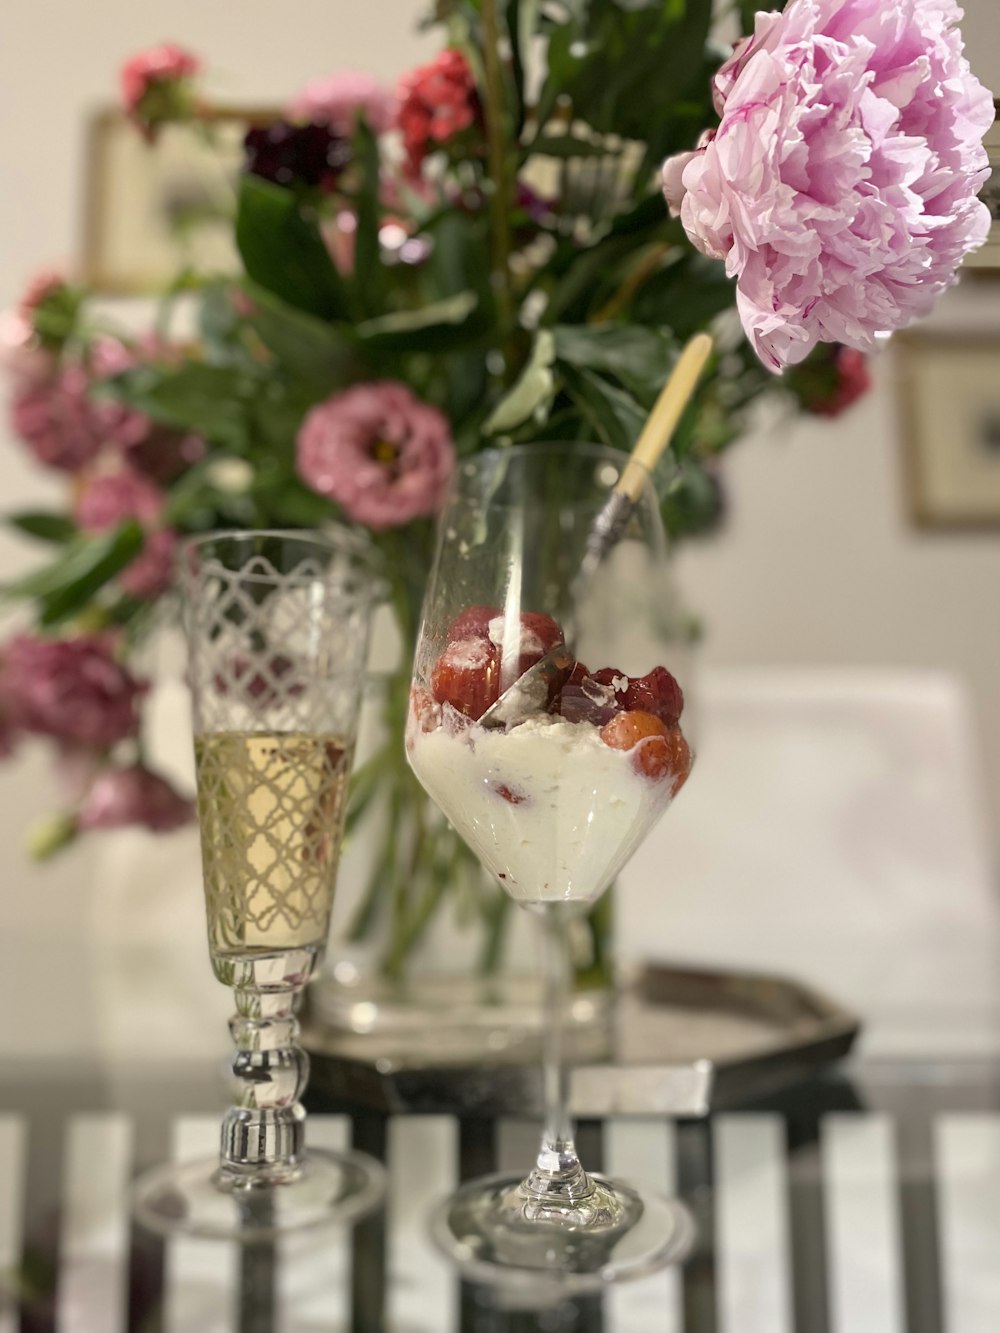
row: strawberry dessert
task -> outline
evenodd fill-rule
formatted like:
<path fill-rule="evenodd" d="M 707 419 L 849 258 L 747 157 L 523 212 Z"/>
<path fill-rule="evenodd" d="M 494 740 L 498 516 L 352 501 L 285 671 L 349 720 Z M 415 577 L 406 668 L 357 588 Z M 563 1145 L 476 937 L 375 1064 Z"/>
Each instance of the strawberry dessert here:
<path fill-rule="evenodd" d="M 497 608 L 474 606 L 460 613 L 448 628 L 446 643 L 425 684 L 412 690 L 406 740 L 410 764 L 424 787 L 472 849 L 516 900 L 526 903 L 561 901 L 593 902 L 609 884 L 686 781 L 692 756 L 679 726 L 684 698 L 674 677 L 662 665 L 636 678 L 609 666 L 592 672 L 578 660 L 549 680 L 547 705 L 507 725 L 494 725 L 488 712 L 508 687 L 564 640 L 560 626 L 551 617 L 531 612 L 508 618 Z"/>

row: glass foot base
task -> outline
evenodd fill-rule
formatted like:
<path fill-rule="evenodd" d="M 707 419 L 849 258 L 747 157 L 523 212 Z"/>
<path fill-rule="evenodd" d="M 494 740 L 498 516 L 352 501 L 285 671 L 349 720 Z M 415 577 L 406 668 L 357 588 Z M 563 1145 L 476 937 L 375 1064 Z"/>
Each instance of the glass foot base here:
<path fill-rule="evenodd" d="M 384 1196 L 384 1171 L 379 1163 L 363 1154 L 309 1151 L 292 1178 L 273 1183 L 250 1180 L 232 1187 L 220 1182 L 218 1157 L 156 1168 L 139 1178 L 133 1189 L 133 1211 L 138 1223 L 161 1235 L 186 1235 L 251 1243 L 265 1242 L 298 1231 L 354 1221 L 375 1208 Z"/>
<path fill-rule="evenodd" d="M 554 1289 L 561 1295 L 596 1291 L 613 1282 L 641 1277 L 686 1258 L 695 1237 L 694 1222 L 683 1203 L 593 1173 L 594 1193 L 570 1209 L 542 1205 L 521 1190 L 522 1176 L 500 1174 L 469 1182 L 435 1208 L 431 1221 L 433 1239 L 471 1281 Z"/>

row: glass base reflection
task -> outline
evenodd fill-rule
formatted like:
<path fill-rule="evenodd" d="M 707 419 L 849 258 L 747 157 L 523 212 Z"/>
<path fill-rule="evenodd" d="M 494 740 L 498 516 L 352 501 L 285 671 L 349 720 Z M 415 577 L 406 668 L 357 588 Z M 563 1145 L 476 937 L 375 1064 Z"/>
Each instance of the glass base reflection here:
<path fill-rule="evenodd" d="M 525 1189 L 522 1176 L 504 1173 L 469 1182 L 437 1207 L 430 1222 L 435 1241 L 469 1280 L 495 1285 L 554 1289 L 566 1295 L 598 1291 L 611 1283 L 642 1277 L 687 1258 L 697 1233 L 690 1213 L 681 1202 L 596 1174 L 588 1175 L 594 1191 L 585 1198 L 544 1202 Z"/>

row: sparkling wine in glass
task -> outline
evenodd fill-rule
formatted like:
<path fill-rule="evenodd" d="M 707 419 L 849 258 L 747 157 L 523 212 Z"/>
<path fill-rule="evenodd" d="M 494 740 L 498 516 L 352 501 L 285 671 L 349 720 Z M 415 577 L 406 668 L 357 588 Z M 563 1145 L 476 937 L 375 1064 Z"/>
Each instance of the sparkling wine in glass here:
<path fill-rule="evenodd" d="M 648 478 L 621 539 L 599 566 L 581 577 L 591 536 L 627 461 L 625 454 L 580 443 L 533 445 L 486 451 L 461 464 L 444 514 L 416 652 L 406 740 L 410 764 L 424 788 L 513 900 L 538 915 L 544 936 L 544 1126 L 536 1163 L 529 1172 L 469 1182 L 435 1211 L 432 1226 L 436 1240 L 472 1278 L 503 1283 L 557 1281 L 565 1291 L 596 1290 L 609 1281 L 644 1274 L 685 1255 L 694 1232 L 683 1205 L 648 1188 L 588 1173 L 575 1152 L 561 1035 L 570 978 L 569 942 L 574 923 L 603 893 L 688 779 L 692 756 L 682 728 L 683 694 L 662 658 L 663 630 L 676 613 L 665 601 L 665 540 L 656 498 Z M 522 702 L 513 710 L 492 708 L 514 686 Z"/>
<path fill-rule="evenodd" d="M 297 1042 L 296 1010 L 304 987 L 324 953 L 329 928 L 373 605 L 378 589 L 362 547 L 310 533 L 246 532 L 212 534 L 189 543 L 183 554 L 181 584 L 193 704 L 198 805 L 210 959 L 217 978 L 235 991 L 236 1011 L 229 1024 L 236 1048 L 231 1070 L 233 1101 L 223 1120 L 219 1157 L 155 1170 L 136 1185 L 136 1216 L 152 1229 L 255 1241 L 313 1225 L 356 1218 L 379 1202 L 383 1187 L 381 1167 L 363 1155 L 305 1151 L 305 1114 L 300 1102 L 308 1077 L 308 1058 Z"/>

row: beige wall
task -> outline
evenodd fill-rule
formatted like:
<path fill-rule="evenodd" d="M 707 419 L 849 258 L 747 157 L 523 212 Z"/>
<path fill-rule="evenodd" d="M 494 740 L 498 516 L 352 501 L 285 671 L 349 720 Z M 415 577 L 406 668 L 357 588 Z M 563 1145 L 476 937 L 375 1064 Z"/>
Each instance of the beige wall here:
<path fill-rule="evenodd" d="M 809 424 L 739 445 L 728 468 L 732 513 L 726 535 L 683 558 L 687 596 L 711 627 L 704 658 L 714 664 L 851 663 L 942 666 L 959 674 L 973 693 L 996 820 L 1000 817 L 1000 537 L 920 537 L 907 525 L 901 495 L 900 449 L 889 381 L 890 367 L 883 364 L 877 392 L 854 414 L 833 426 Z M 205 56 L 216 96 L 237 101 L 278 101 L 305 79 L 342 64 L 356 65 L 389 78 L 434 46 L 434 36 L 413 34 L 423 6 L 404 0 L 288 0 L 282 5 L 255 0 L 6 0 L 0 45 L 0 184 L 4 206 L 0 267 L 0 305 L 13 300 L 32 271 L 71 260 L 79 238 L 83 114 L 107 99 L 123 56 L 154 39 L 177 38 Z M 28 870 L 18 844 L 24 825 L 52 804 L 51 776 L 40 756 L 29 754 L 0 768 L 0 867 L 4 879 L 0 939 L 0 1001 L 7 1016 L 17 1007 L 16 1042 L 23 1051 L 92 1048 L 91 975 L 96 848 L 78 850 L 42 871 Z M 993 0 L 969 0 L 967 29 L 974 62 L 985 81 L 1000 88 L 1000 30 Z M 56 488 L 5 441 L 0 451 L 0 499 L 5 507 L 42 503 Z M 2 535 L 0 561 L 6 577 L 29 558 L 25 548 Z M 33 1008 L 42 992 L 64 998 L 55 1008 Z"/>

